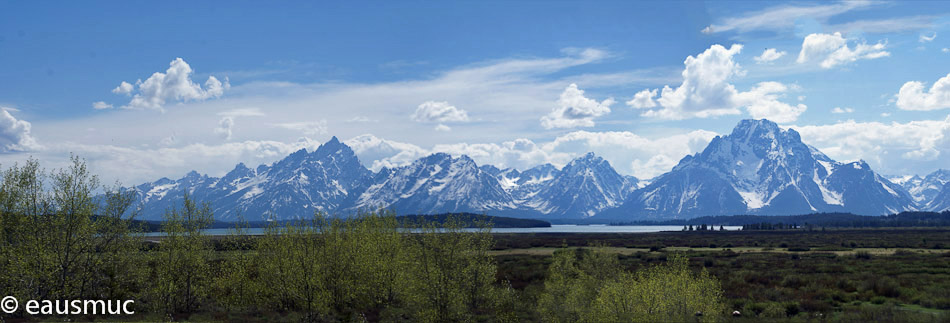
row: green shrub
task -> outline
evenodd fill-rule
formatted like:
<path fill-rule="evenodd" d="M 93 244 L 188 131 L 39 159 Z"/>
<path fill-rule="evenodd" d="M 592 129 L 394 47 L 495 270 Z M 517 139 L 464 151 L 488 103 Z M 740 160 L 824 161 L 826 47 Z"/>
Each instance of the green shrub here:
<path fill-rule="evenodd" d="M 775 302 L 771 302 L 765 307 L 761 314 L 762 317 L 769 318 L 786 318 L 786 308 L 780 303 Z"/>

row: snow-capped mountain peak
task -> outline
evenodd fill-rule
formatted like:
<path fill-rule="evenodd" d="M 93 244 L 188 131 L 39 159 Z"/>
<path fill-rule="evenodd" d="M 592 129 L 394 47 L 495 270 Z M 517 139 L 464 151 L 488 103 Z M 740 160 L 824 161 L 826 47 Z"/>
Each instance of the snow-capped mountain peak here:
<path fill-rule="evenodd" d="M 642 189 L 635 192 L 619 210 L 606 212 L 605 216 L 617 217 L 622 215 L 649 217 L 677 217 L 707 215 L 758 214 L 801 214 L 830 211 L 850 211 L 862 214 L 883 214 L 898 211 L 916 209 L 910 197 L 896 185 L 872 171 L 865 161 L 844 164 L 834 161 L 816 149 L 803 143 L 799 134 L 793 129 L 783 129 L 773 122 L 764 120 L 742 120 L 729 135 L 715 137 L 702 152 L 683 158 L 672 171 L 658 177 Z"/>
<path fill-rule="evenodd" d="M 477 164 L 472 158 L 439 153 L 427 155 L 405 166 L 381 169 L 374 173 L 365 168 L 351 148 L 334 137 L 311 152 L 301 149 L 269 165 L 261 165 L 253 169 L 241 163 L 219 179 L 192 171 L 176 181 L 166 178 L 136 186 L 145 219 L 160 219 L 166 208 L 179 205 L 185 191 L 198 200 L 211 202 L 218 219 L 229 220 L 240 214 L 251 220 L 309 217 L 315 213 L 342 215 L 360 210 L 387 208 L 401 214 L 471 212 L 524 217 L 579 218 L 594 216 L 627 220 L 739 214 L 803 214 L 815 212 L 847 212 L 874 215 L 919 209 L 950 209 L 950 171 L 940 171 L 922 178 L 913 176 L 901 181 L 903 187 L 876 173 L 865 161 L 837 162 L 817 149 L 802 142 L 798 132 L 766 120 L 742 120 L 729 134 L 715 137 L 701 152 L 683 157 L 671 171 L 646 181 L 618 174 L 608 161 L 591 152 L 578 156 L 560 168 L 546 164 L 522 170 Z"/>

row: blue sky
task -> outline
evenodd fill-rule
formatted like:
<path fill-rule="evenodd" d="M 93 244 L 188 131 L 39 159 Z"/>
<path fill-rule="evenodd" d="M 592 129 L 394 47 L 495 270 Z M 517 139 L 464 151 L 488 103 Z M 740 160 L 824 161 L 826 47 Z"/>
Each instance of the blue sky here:
<path fill-rule="evenodd" d="M 940 2 L 591 2 L 351 2 L 343 4 L 312 2 L 261 3 L 257 2 L 65 3 L 0 2 L 0 162 L 7 166 L 33 155 L 52 168 L 62 165 L 71 152 L 86 158 L 105 179 L 133 183 L 164 177 L 179 177 L 191 169 L 220 176 L 238 163 L 269 163 L 299 148 L 311 149 L 335 135 L 352 145 L 368 168 L 397 166 L 436 151 L 470 155 L 478 162 L 522 169 L 546 162 L 560 165 L 590 150 L 605 157 L 622 173 L 648 179 L 669 170 L 682 156 L 700 151 L 713 136 L 726 133 L 743 118 L 768 118 L 799 131 L 807 142 L 840 161 L 863 159 L 884 174 L 925 174 L 950 163 L 950 64 L 950 5 Z"/>

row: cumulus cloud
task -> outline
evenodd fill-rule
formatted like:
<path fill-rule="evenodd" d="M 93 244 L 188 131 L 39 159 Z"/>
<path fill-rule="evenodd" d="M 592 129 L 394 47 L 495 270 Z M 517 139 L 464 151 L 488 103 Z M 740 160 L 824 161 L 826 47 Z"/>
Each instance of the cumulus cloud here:
<path fill-rule="evenodd" d="M 451 131 L 451 127 L 447 126 L 443 124 L 438 124 L 433 130 L 445 132 Z"/>
<path fill-rule="evenodd" d="M 282 123 L 278 123 L 273 125 L 277 127 L 301 132 L 306 135 L 310 136 L 314 136 L 327 134 L 328 131 L 327 122 L 326 120 L 320 120 L 318 121 L 298 122 Z"/>
<path fill-rule="evenodd" d="M 773 48 L 769 48 L 764 50 L 762 54 L 753 58 L 758 64 L 768 63 L 774 61 L 782 57 L 788 53 L 784 51 L 778 51 Z"/>
<path fill-rule="evenodd" d="M 896 103 L 897 107 L 903 110 L 912 110 L 925 111 L 950 108 L 950 74 L 939 79 L 928 89 L 926 89 L 924 83 L 917 81 L 912 81 L 904 83 L 898 92 Z"/>
<path fill-rule="evenodd" d="M 937 37 L 937 33 L 935 32 L 933 32 L 933 34 L 929 36 L 928 36 L 924 34 L 920 34 L 918 40 L 920 43 L 924 43 L 931 42 Z"/>
<path fill-rule="evenodd" d="M 889 174 L 903 174 L 912 169 L 937 169 L 950 163 L 950 154 L 944 153 L 950 150 L 950 116 L 943 120 L 927 120 L 911 121 L 906 123 L 858 122 L 851 120 L 828 125 L 793 127 L 801 134 L 803 141 L 816 147 L 833 158 L 844 161 L 862 159 L 870 162 L 879 171 Z"/>
<path fill-rule="evenodd" d="M 843 37 L 839 31 L 832 34 L 815 33 L 807 35 L 803 42 L 801 51 L 796 61 L 801 64 L 812 62 L 820 62 L 819 65 L 826 70 L 835 66 L 850 63 L 862 59 L 873 59 L 890 56 L 890 53 L 886 50 L 886 43 L 881 42 L 871 45 L 864 43 L 856 44 L 853 50 L 848 44 L 848 40 Z"/>
<path fill-rule="evenodd" d="M 790 89 L 783 84 L 776 82 L 762 82 L 747 92 L 740 92 L 729 82 L 732 77 L 745 75 L 740 65 L 732 57 L 740 53 L 743 45 L 735 44 L 728 49 L 717 44 L 696 56 L 688 56 L 684 63 L 685 67 L 682 73 L 683 82 L 675 89 L 665 85 L 655 102 L 661 108 L 649 109 L 640 115 L 647 117 L 675 120 L 691 118 L 704 118 L 742 113 L 740 108 L 744 107 L 751 116 L 758 118 L 768 118 L 778 122 L 790 122 L 796 120 L 798 116 L 807 109 L 802 103 L 794 106 L 778 101 Z M 657 91 L 644 90 L 639 93 L 627 104 L 635 108 L 648 109 Z"/>
<path fill-rule="evenodd" d="M 204 87 L 192 81 L 191 77 L 194 72 L 188 63 L 181 58 L 177 58 L 170 63 L 165 73 L 159 72 L 154 73 L 144 81 L 139 80 L 133 85 L 124 81 L 111 92 L 128 95 L 135 93 L 129 103 L 122 108 L 133 109 L 154 109 L 161 110 L 168 102 L 180 102 L 197 101 L 220 97 L 231 86 L 227 79 L 223 83 L 213 76 L 209 76 L 208 80 L 204 83 Z"/>
<path fill-rule="evenodd" d="M 764 118 L 780 123 L 785 123 L 797 120 L 798 116 L 807 111 L 807 106 L 803 104 L 791 105 L 778 100 L 784 93 L 788 91 L 788 87 L 781 83 L 775 82 L 761 82 L 749 91 L 737 94 L 737 101 L 739 105 L 745 105 L 750 116 L 757 119 Z"/>
<path fill-rule="evenodd" d="M 214 128 L 214 133 L 226 140 L 230 140 L 232 135 L 232 128 L 234 125 L 234 117 L 227 116 L 220 119 L 218 126 Z"/>
<path fill-rule="evenodd" d="M 132 91 L 134 90 L 134 86 L 128 82 L 122 81 L 119 86 L 118 86 L 112 90 L 112 93 L 118 94 L 131 95 Z"/>
<path fill-rule="evenodd" d="M 447 102 L 428 101 L 419 105 L 415 111 L 410 117 L 411 120 L 422 123 L 437 122 L 469 122 L 469 117 L 466 111 L 451 105 Z"/>
<path fill-rule="evenodd" d="M 5 153 L 29 151 L 41 148 L 34 137 L 31 134 L 31 124 L 24 120 L 18 120 L 6 109 L 0 109 L 0 153 Z"/>
<path fill-rule="evenodd" d="M 657 95 L 657 90 L 655 89 L 652 90 L 646 89 L 639 92 L 634 95 L 633 99 L 626 102 L 628 106 L 639 109 L 646 108 L 652 108 L 657 106 L 656 102 L 652 99 Z"/>
<path fill-rule="evenodd" d="M 97 101 L 92 104 L 93 109 L 98 110 L 109 109 L 113 108 L 113 105 L 102 101 Z"/>
<path fill-rule="evenodd" d="M 740 52 L 743 46 L 735 43 L 728 49 L 720 45 L 716 44 L 695 57 L 689 55 L 684 62 L 685 68 L 682 73 L 683 81 L 676 89 L 664 86 L 657 101 L 663 108 L 658 110 L 648 110 L 643 116 L 657 117 L 665 119 L 681 119 L 695 117 L 707 117 L 740 113 L 733 99 L 737 94 L 735 87 L 727 81 L 732 77 L 743 73 L 739 65 L 731 58 Z"/>
<path fill-rule="evenodd" d="M 848 107 L 843 107 L 845 108 L 840 107 L 836 107 L 832 109 L 831 112 L 836 114 L 853 113 L 854 111 L 852 108 Z"/>
<path fill-rule="evenodd" d="M 579 89 L 576 84 L 570 84 L 561 94 L 557 102 L 558 106 L 552 110 L 549 114 L 541 118 L 541 124 L 545 129 L 560 128 L 591 127 L 595 125 L 593 119 L 607 114 L 611 111 L 609 107 L 615 102 L 611 97 L 599 102 L 584 96 L 584 91 Z"/>

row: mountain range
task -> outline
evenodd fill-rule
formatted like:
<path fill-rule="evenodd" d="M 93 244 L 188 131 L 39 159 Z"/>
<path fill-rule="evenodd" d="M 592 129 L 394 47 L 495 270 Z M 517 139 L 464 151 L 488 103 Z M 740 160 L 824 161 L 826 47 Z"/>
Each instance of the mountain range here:
<path fill-rule="evenodd" d="M 403 166 L 372 171 L 363 166 L 352 149 L 334 137 L 313 151 L 299 150 L 279 161 L 252 169 L 241 163 L 221 178 L 206 176 L 193 171 L 177 181 L 165 178 L 135 186 L 141 217 L 147 220 L 160 220 L 166 209 L 180 204 L 186 191 L 195 199 L 211 203 L 216 219 L 226 221 L 242 216 L 249 220 L 280 220 L 313 216 L 316 212 L 326 215 L 352 214 L 363 210 L 390 209 L 399 214 L 431 214 L 453 212 L 471 212 L 505 216 L 552 219 L 653 220 L 736 214 L 787 215 L 820 212 L 847 212 L 866 215 L 878 215 L 917 210 L 941 211 L 950 208 L 950 171 L 941 170 L 926 176 L 883 176 L 875 172 L 863 161 L 837 162 L 803 142 L 795 129 L 784 129 L 769 120 L 742 120 L 729 135 L 715 137 L 702 152 L 684 157 L 672 170 L 647 182 L 620 174 L 604 159 L 590 152 L 559 168 L 547 163 L 522 171 L 511 168 L 501 169 L 492 165 L 479 165 L 469 157 L 435 153 Z"/>

